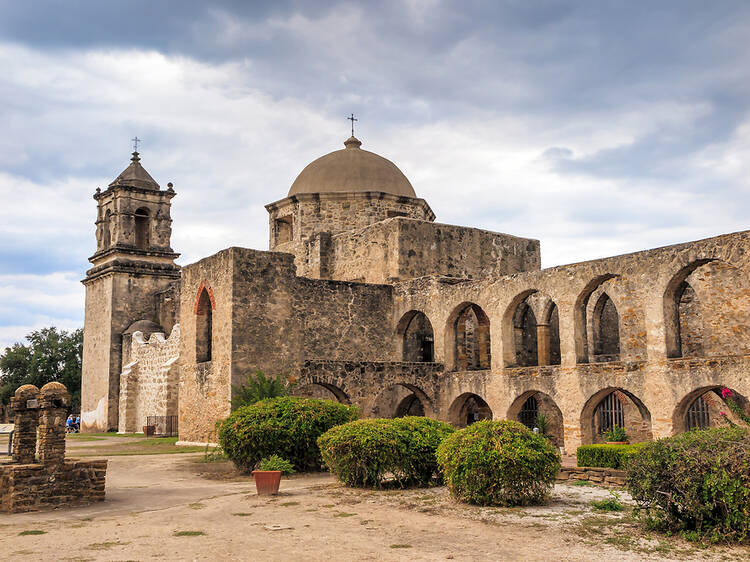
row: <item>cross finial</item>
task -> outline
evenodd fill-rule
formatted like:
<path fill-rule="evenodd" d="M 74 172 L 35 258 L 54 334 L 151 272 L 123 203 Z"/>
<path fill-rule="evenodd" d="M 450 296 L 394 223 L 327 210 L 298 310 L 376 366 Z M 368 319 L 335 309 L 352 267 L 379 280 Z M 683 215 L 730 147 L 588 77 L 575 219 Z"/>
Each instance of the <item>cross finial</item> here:
<path fill-rule="evenodd" d="M 134 147 L 134 152 L 138 153 L 138 144 L 143 141 L 136 136 L 132 139 Z"/>
<path fill-rule="evenodd" d="M 351 135 L 353 138 L 354 134 L 354 122 L 359 120 L 355 118 L 353 112 L 350 117 L 347 117 L 347 119 L 351 121 Z"/>

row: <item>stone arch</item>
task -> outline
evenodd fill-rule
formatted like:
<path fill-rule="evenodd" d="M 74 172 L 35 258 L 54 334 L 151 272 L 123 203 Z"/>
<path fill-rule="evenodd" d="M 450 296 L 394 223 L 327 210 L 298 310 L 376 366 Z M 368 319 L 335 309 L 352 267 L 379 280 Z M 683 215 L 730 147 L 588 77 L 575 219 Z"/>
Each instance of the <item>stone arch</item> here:
<path fill-rule="evenodd" d="M 619 387 L 607 387 L 593 394 L 585 403 L 581 413 L 580 422 L 582 444 L 604 443 L 601 433 L 600 413 L 598 409 L 611 395 L 620 403 L 622 410 L 623 425 L 628 433 L 630 442 L 648 441 L 654 439 L 651 427 L 651 415 L 648 409 L 640 399 L 631 392 Z"/>
<path fill-rule="evenodd" d="M 446 350 L 451 350 L 453 356 L 448 358 L 456 371 L 491 369 L 490 332 L 490 321 L 483 309 L 477 304 L 470 302 L 464 302 L 456 307 L 448 319 L 446 333 Z"/>
<path fill-rule="evenodd" d="M 551 396 L 541 391 L 535 390 L 530 390 L 522 394 L 515 399 L 508 410 L 507 418 L 512 420 L 519 421 L 531 429 L 534 427 L 534 423 L 528 424 L 530 416 L 524 414 L 528 414 L 528 407 L 533 401 L 536 408 L 536 412 L 542 414 L 547 418 L 548 426 L 548 433 L 551 437 L 551 441 L 558 447 L 564 447 L 564 429 L 563 414 Z"/>
<path fill-rule="evenodd" d="M 673 412 L 672 421 L 672 434 L 677 434 L 688 430 L 688 412 L 698 399 L 704 401 L 708 422 L 707 427 L 719 427 L 723 425 L 729 425 L 724 420 L 722 412 L 731 420 L 736 423 L 738 421 L 736 417 L 731 411 L 721 393 L 723 386 L 719 385 L 711 385 L 698 388 L 684 396 L 678 403 Z M 750 401 L 744 396 L 730 388 L 733 398 L 746 414 L 750 414 Z"/>
<path fill-rule="evenodd" d="M 504 317 L 506 321 L 504 325 L 510 334 L 511 344 L 509 356 L 506 360 L 506 366 L 528 366 L 557 364 L 561 363 L 559 324 L 559 313 L 556 305 L 549 296 L 535 290 L 527 290 L 513 299 Z"/>
<path fill-rule="evenodd" d="M 704 354 L 702 317 L 701 304 L 696 294 L 693 286 L 689 283 L 688 279 L 696 270 L 705 265 L 719 260 L 708 258 L 694 260 L 684 266 L 672 277 L 668 283 L 663 296 L 664 316 L 664 326 L 667 357 L 672 358 L 699 356 Z"/>
<path fill-rule="evenodd" d="M 390 418 L 401 417 L 405 415 L 430 415 L 433 413 L 432 402 L 426 393 L 420 388 L 412 384 L 402 382 L 391 385 L 384 389 L 377 395 L 370 413 L 371 417 L 380 418 Z"/>
<path fill-rule="evenodd" d="M 400 354 L 401 360 L 408 362 L 434 362 L 434 333 L 432 325 L 428 318 L 423 312 L 416 310 L 412 310 L 403 315 L 397 326 L 396 333 L 401 352 Z"/>
<path fill-rule="evenodd" d="M 295 395 L 304 397 L 331 400 L 344 404 L 351 404 L 350 398 L 343 389 L 331 383 L 312 378 L 304 384 L 297 386 L 294 391 Z"/>
<path fill-rule="evenodd" d="M 608 273 L 596 277 L 588 282 L 580 293 L 576 300 L 574 308 L 575 342 L 577 363 L 589 363 L 593 350 L 589 349 L 589 342 L 588 315 L 587 311 L 592 294 L 604 283 L 609 280 L 617 277 L 617 275 Z"/>
<path fill-rule="evenodd" d="M 141 207 L 136 210 L 134 214 L 135 245 L 137 249 L 147 250 L 150 244 L 150 240 L 151 220 L 149 208 Z"/>
<path fill-rule="evenodd" d="M 454 400 L 449 409 L 449 421 L 454 425 L 458 427 L 465 427 L 477 421 L 485 419 L 493 419 L 493 412 L 485 400 L 477 394 L 468 392 L 460 395 Z"/>

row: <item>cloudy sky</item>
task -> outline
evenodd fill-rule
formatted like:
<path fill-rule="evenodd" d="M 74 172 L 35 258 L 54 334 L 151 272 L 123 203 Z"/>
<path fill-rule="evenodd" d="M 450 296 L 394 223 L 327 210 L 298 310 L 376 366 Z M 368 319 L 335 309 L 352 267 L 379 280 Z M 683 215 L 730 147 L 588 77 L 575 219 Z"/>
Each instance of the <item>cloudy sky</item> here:
<path fill-rule="evenodd" d="M 436 212 L 438 221 L 472 226 L 540 239 L 544 267 L 692 240 L 747 228 L 750 205 L 750 5 L 747 1 L 470 1 L 408 0 L 359 3 L 309 0 L 261 2 L 133 1 L 0 1 L 0 289 L 0 349 L 39 327 L 51 325 L 72 329 L 83 325 L 83 277 L 94 249 L 95 188 L 107 185 L 128 163 L 133 135 L 141 137 L 142 164 L 163 187 L 172 180 L 178 195 L 173 201 L 173 244 L 182 265 L 231 245 L 267 249 L 266 203 L 283 198 L 298 172 L 315 157 L 339 148 L 349 133 L 346 115 L 355 112 L 362 146 L 395 161 Z"/>

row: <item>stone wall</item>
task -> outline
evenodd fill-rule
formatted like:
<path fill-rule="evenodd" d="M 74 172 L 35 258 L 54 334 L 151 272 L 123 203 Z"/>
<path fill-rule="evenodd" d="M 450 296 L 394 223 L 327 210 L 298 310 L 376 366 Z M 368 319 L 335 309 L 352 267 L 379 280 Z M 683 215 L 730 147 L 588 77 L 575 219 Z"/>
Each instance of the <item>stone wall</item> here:
<path fill-rule="evenodd" d="M 146 340 L 141 332 L 134 332 L 131 340 L 130 361 L 121 372 L 119 418 L 119 432 L 142 432 L 149 416 L 167 416 L 178 415 L 179 372 L 180 328 L 177 323 L 166 340 L 163 333 L 154 333 Z"/>

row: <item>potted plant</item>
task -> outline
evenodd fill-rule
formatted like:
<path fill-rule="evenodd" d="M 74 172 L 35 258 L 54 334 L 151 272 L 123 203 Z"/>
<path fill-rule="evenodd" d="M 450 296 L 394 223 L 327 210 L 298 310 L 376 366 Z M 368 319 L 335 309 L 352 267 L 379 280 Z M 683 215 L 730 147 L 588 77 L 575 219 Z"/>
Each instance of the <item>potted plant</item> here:
<path fill-rule="evenodd" d="M 252 472 L 255 482 L 258 495 L 277 495 L 279 488 L 282 474 L 287 475 L 294 473 L 293 465 L 288 461 L 276 455 L 272 455 L 261 460 L 257 465 L 257 469 Z"/>
<path fill-rule="evenodd" d="M 629 443 L 629 437 L 626 432 L 625 428 L 614 425 L 603 433 L 603 438 L 607 444 L 620 445 L 625 445 Z"/>

